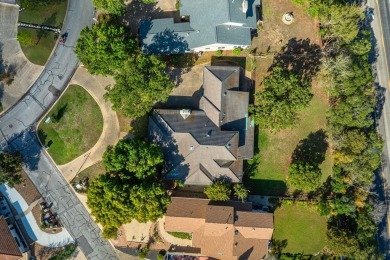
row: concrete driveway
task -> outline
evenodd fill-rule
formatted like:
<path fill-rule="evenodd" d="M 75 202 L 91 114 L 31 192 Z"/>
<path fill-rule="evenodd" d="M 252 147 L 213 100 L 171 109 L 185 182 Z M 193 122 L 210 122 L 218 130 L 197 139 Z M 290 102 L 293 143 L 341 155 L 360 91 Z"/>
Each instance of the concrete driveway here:
<path fill-rule="evenodd" d="M 4 83 L 0 83 L 0 100 L 5 111 L 14 104 L 27 92 L 28 88 L 32 85 L 44 68 L 43 66 L 36 65 L 27 60 L 21 48 L 16 36 L 17 34 L 17 23 L 19 12 L 19 6 L 8 4 L 4 4 L 0 2 L 0 57 L 3 61 L 2 63 L 8 67 L 11 74 L 15 74 L 13 83 L 8 86 Z"/>

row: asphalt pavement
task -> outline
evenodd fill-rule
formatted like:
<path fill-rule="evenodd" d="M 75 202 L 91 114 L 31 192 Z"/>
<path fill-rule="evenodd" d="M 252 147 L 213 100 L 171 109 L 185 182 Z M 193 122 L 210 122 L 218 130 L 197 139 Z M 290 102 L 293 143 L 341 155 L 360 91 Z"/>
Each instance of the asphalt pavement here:
<path fill-rule="evenodd" d="M 378 239 L 380 249 L 385 255 L 385 259 L 390 259 L 389 212 L 389 196 L 390 174 L 390 101 L 390 96 L 389 92 L 390 84 L 389 77 L 390 51 L 390 0 L 368 0 L 366 5 L 370 8 L 373 8 L 373 18 L 371 22 L 371 28 L 374 36 L 373 40 L 375 51 L 374 69 L 376 77 L 375 81 L 382 95 L 379 99 L 379 110 L 377 115 L 378 123 L 378 129 L 385 141 L 385 145 L 382 157 L 382 168 L 376 175 L 375 190 L 378 195 L 379 200 L 387 204 L 386 215 L 378 226 L 379 230 Z"/>
<path fill-rule="evenodd" d="M 23 154 L 25 161 L 25 169 L 34 184 L 48 203 L 52 205 L 54 211 L 58 213 L 59 218 L 64 226 L 78 243 L 85 256 L 89 259 L 114 259 L 118 258 L 113 248 L 106 240 L 102 238 L 100 229 L 94 222 L 92 218 L 73 192 L 66 181 L 38 142 L 35 132 L 37 122 L 49 110 L 51 106 L 63 91 L 72 77 L 79 64 L 76 56 L 73 51 L 81 30 L 86 26 L 91 26 L 94 10 L 91 0 L 69 0 L 69 4 L 63 27 L 62 33 L 68 33 L 66 43 L 58 44 L 53 54 L 47 63 L 42 73 L 21 100 L 0 116 L 0 144 L 3 149 L 7 147 L 11 150 L 18 150 Z"/>

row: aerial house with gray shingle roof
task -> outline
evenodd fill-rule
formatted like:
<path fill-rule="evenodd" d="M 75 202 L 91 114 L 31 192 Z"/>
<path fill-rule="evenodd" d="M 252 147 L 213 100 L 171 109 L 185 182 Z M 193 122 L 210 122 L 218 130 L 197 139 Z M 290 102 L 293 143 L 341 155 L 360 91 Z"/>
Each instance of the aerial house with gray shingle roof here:
<path fill-rule="evenodd" d="M 149 120 L 149 139 L 161 147 L 165 156 L 164 179 L 169 180 L 180 180 L 186 185 L 209 185 L 219 177 L 234 183 L 242 182 L 243 172 L 243 159 L 252 159 L 253 155 L 254 125 L 248 116 L 249 93 L 242 90 L 240 83 L 241 68 L 237 67 L 207 66 L 204 69 L 203 82 L 204 94 L 200 101 L 199 110 L 181 109 L 183 110 L 155 109 Z"/>
<path fill-rule="evenodd" d="M 180 0 L 180 15 L 185 22 L 175 23 L 173 18 L 169 18 L 149 20 L 142 21 L 140 25 L 140 41 L 144 52 L 152 54 L 175 54 L 189 52 L 193 52 L 223 50 L 230 50 L 238 47 L 245 48 L 250 47 L 252 35 L 257 31 L 257 23 L 259 19 L 259 12 L 260 0 Z"/>

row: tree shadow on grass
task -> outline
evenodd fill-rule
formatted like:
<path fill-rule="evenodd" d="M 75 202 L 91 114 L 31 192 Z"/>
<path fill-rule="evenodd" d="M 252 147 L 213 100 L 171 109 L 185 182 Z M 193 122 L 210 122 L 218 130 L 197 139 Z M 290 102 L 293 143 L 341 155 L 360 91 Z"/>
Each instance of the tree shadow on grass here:
<path fill-rule="evenodd" d="M 274 61 L 273 65 L 269 69 L 269 71 L 272 71 L 274 67 L 280 67 L 284 69 L 288 69 L 293 71 L 300 75 L 302 79 L 311 80 L 316 75 L 320 68 L 321 60 L 321 49 L 319 45 L 310 43 L 310 39 L 301 39 L 291 38 L 288 42 L 282 49 L 280 54 L 276 55 Z"/>
<path fill-rule="evenodd" d="M 307 138 L 301 140 L 295 149 L 292 155 L 292 164 L 299 161 L 303 161 L 316 166 L 320 165 L 325 159 L 325 155 L 328 147 L 328 143 L 326 140 L 327 137 L 325 132 L 322 128 L 316 132 L 309 134 Z"/>
<path fill-rule="evenodd" d="M 43 21 L 42 25 L 46 25 L 51 26 L 55 24 L 57 16 L 57 12 L 56 12 L 51 15 L 51 16 L 47 18 Z M 38 45 L 41 39 L 46 36 L 50 34 L 52 32 L 45 30 L 39 30 L 37 33 L 37 40 L 35 44 Z"/>

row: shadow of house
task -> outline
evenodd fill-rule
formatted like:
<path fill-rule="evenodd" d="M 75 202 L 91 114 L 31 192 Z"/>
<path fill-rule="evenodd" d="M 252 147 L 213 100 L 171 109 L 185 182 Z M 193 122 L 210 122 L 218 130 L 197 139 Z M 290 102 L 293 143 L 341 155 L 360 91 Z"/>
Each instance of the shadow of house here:
<path fill-rule="evenodd" d="M 189 51 L 188 44 L 184 36 L 188 34 L 189 24 L 187 23 L 180 23 L 175 26 L 175 31 L 170 29 L 165 29 L 162 31 L 156 29 L 158 28 L 153 28 L 153 20 L 146 20 L 141 23 L 140 28 L 140 36 L 145 44 L 141 47 L 145 53 L 152 54 L 177 54 L 184 53 Z M 166 23 L 167 25 L 160 24 L 160 26 L 168 27 L 173 23 L 173 19 L 168 18 L 166 19 L 160 19 L 160 23 Z"/>

